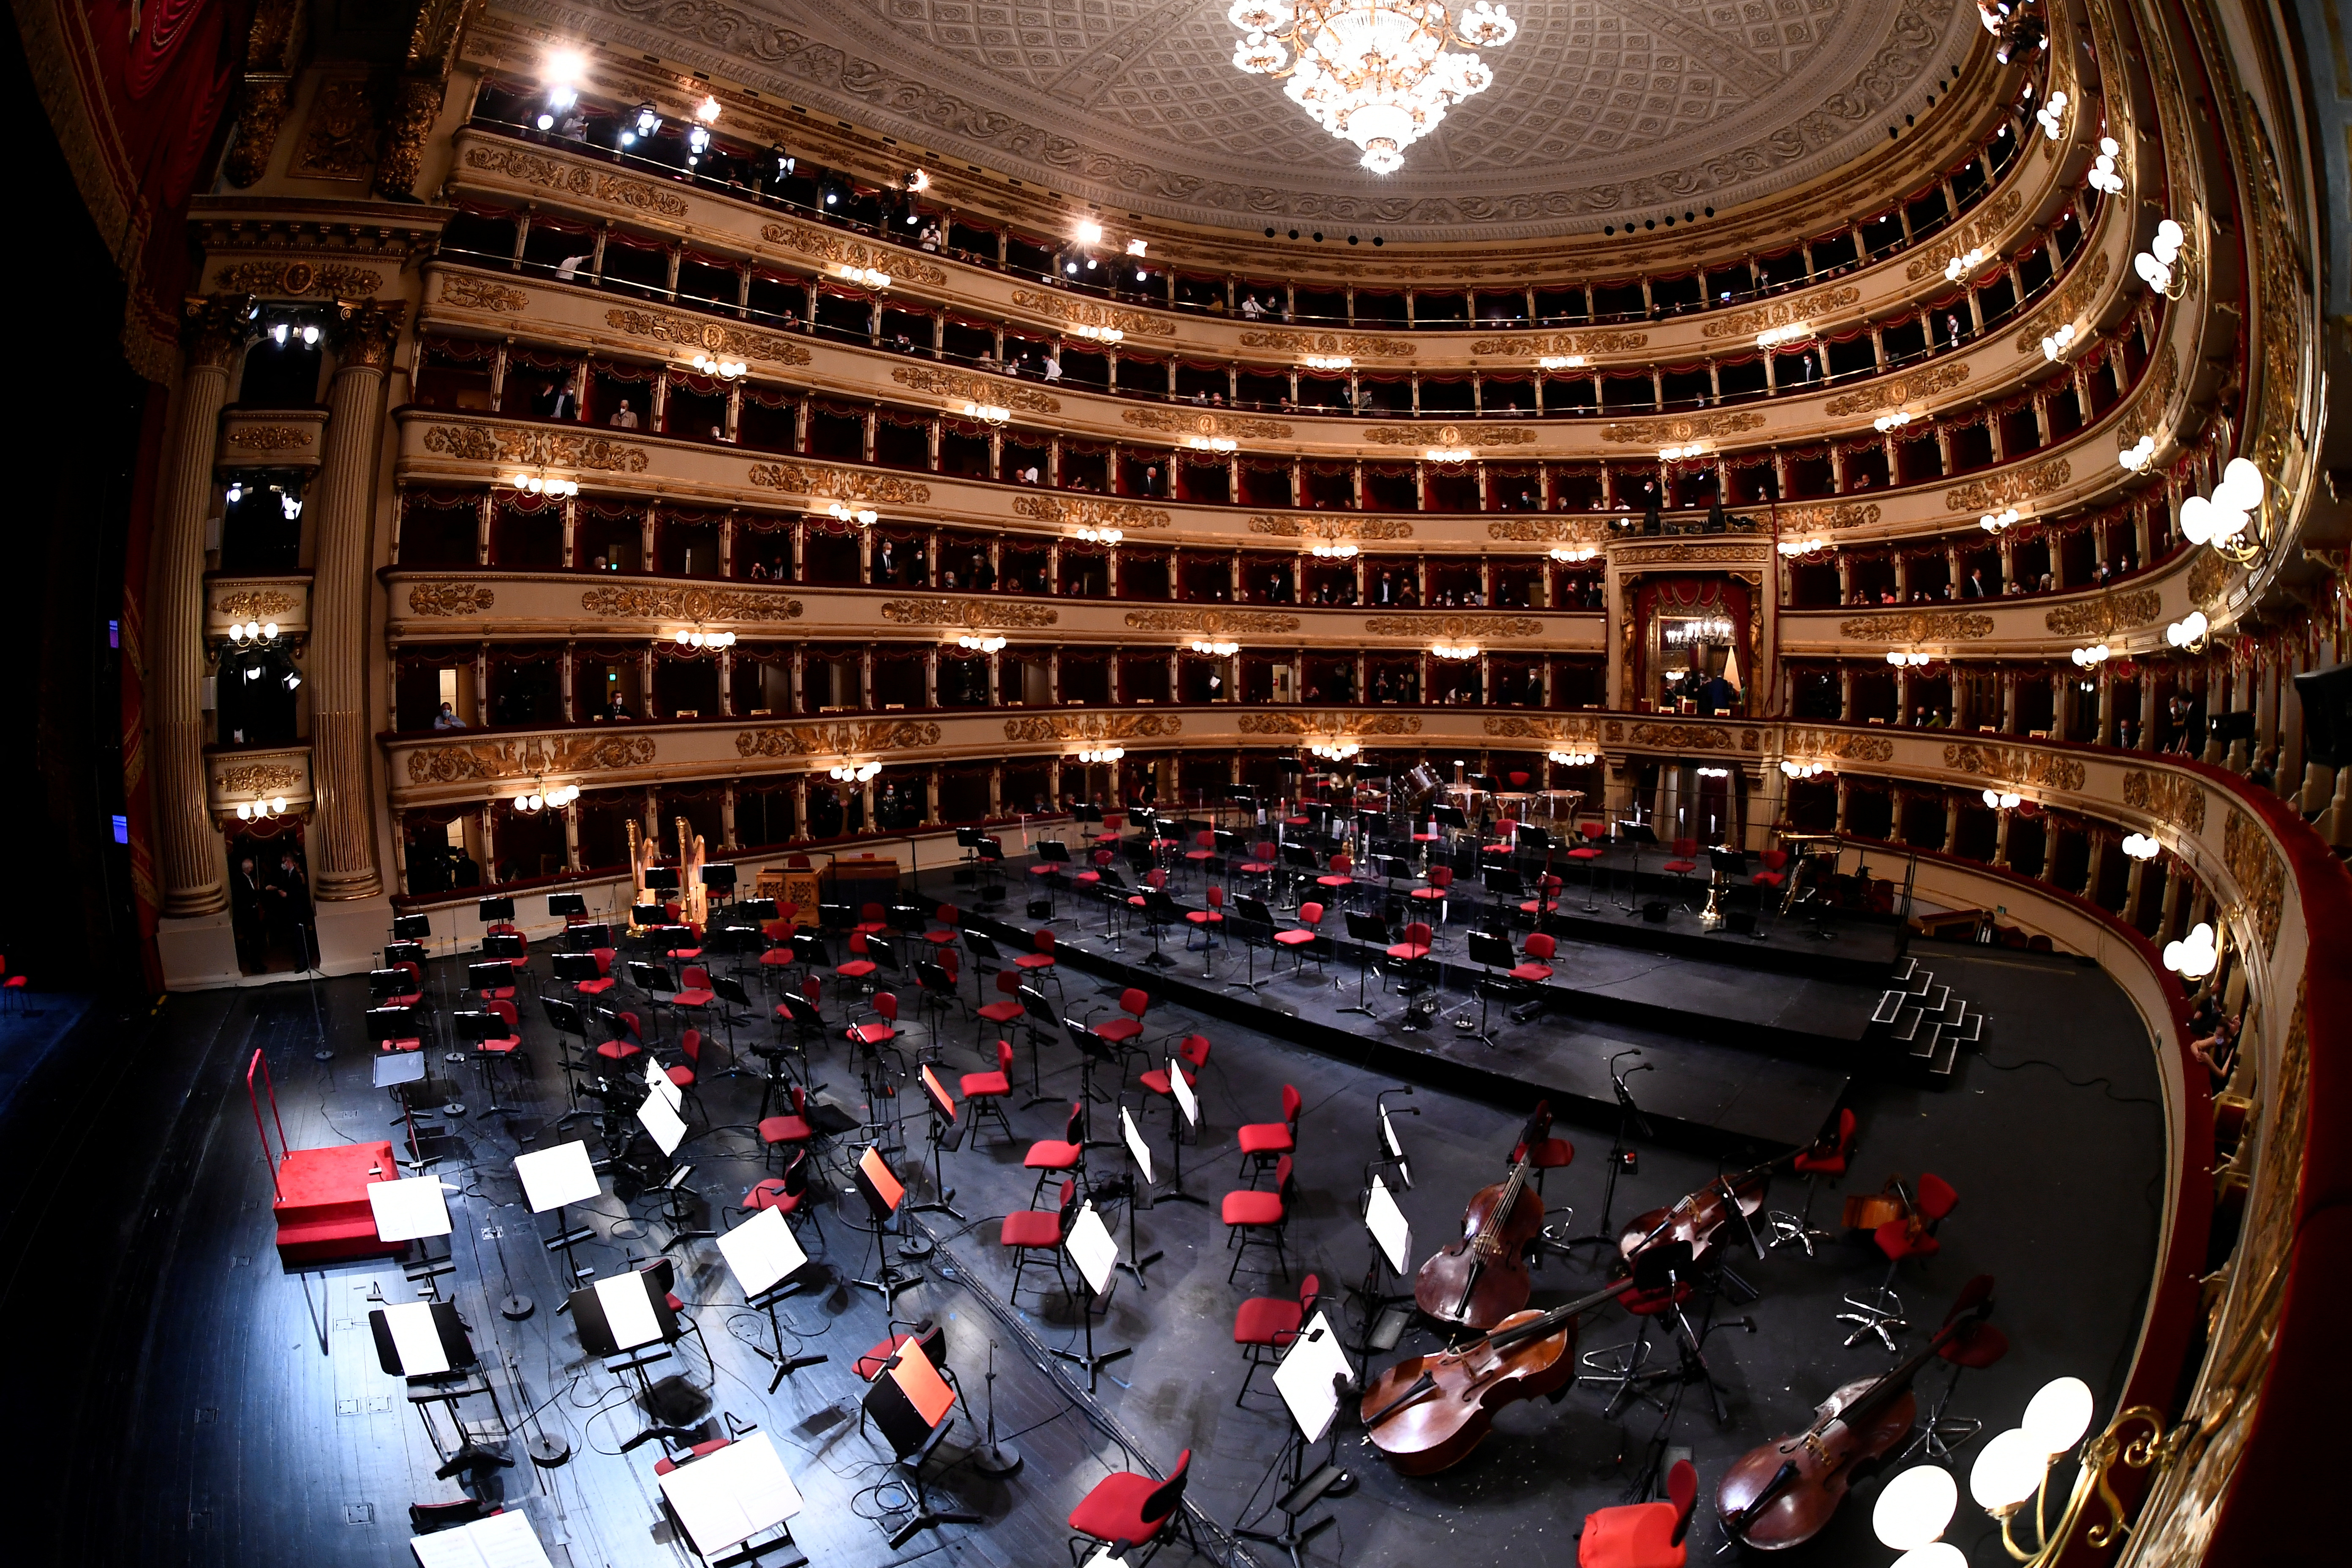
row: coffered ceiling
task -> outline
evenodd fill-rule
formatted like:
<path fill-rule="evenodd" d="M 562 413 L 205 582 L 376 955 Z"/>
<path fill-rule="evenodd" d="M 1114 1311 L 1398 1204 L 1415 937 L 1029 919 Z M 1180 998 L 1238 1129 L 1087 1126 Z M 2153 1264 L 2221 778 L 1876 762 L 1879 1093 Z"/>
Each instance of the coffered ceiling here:
<path fill-rule="evenodd" d="M 918 144 L 1115 207 L 1229 228 L 1312 223 L 1424 241 L 1565 234 L 1700 205 L 1730 208 L 1820 174 L 1888 143 L 1887 127 L 1927 110 L 1980 32 L 1966 0 L 1515 0 L 1518 37 L 1486 55 L 1495 85 L 1459 107 L 1387 177 L 1359 168 L 1354 147 L 1328 135 L 1271 80 L 1236 71 L 1224 0 L 504 0 L 499 10 L 617 47 L 679 61 Z"/>

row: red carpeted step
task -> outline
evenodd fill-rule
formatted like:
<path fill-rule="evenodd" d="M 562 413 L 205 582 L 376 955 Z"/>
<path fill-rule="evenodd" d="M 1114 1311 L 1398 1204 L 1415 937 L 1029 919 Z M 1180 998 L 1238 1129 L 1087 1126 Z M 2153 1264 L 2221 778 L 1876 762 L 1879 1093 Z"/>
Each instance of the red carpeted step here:
<path fill-rule="evenodd" d="M 385 1243 L 377 1238 L 373 1216 L 357 1219 L 315 1219 L 279 1225 L 276 1243 L 282 1263 L 291 1267 L 365 1258 L 395 1256 L 406 1251 L 406 1243 Z"/>
<path fill-rule="evenodd" d="M 278 1246 L 283 1262 L 296 1264 L 395 1254 L 405 1247 L 379 1241 L 365 1188 L 373 1181 L 394 1179 L 399 1175 L 390 1142 L 288 1151 L 278 1173 L 279 1198 L 272 1206 L 278 1226 Z"/>

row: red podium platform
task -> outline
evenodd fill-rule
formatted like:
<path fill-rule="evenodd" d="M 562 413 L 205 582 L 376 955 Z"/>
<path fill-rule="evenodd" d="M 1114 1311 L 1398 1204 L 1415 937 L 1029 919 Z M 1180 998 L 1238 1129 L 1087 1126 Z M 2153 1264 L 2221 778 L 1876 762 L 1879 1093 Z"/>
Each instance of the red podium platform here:
<path fill-rule="evenodd" d="M 295 1151 L 288 1148 L 263 1055 L 257 1049 L 249 1062 L 246 1079 L 264 1153 L 272 1173 L 278 1251 L 285 1267 L 299 1268 L 329 1262 L 402 1254 L 408 1245 L 380 1240 L 366 1188 L 373 1182 L 398 1178 L 392 1142 L 385 1141 Z M 269 1121 L 265 1124 L 254 1080 L 257 1069 L 269 1101 Z M 278 1135 L 274 1151 L 268 1128 L 274 1123 Z"/>

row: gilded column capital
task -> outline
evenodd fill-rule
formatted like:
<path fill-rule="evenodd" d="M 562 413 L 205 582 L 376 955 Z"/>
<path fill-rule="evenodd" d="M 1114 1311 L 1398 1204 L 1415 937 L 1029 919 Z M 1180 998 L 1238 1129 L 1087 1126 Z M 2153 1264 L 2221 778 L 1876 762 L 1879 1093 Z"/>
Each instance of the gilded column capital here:
<path fill-rule="evenodd" d="M 189 365 L 225 369 L 234 363 L 249 327 L 254 300 L 250 295 L 236 294 L 190 298 L 184 306 L 183 336 Z"/>
<path fill-rule="evenodd" d="M 352 301 L 337 301 L 332 331 L 341 366 L 383 370 L 387 367 L 404 320 L 405 307 L 400 303 L 383 304 Z"/>

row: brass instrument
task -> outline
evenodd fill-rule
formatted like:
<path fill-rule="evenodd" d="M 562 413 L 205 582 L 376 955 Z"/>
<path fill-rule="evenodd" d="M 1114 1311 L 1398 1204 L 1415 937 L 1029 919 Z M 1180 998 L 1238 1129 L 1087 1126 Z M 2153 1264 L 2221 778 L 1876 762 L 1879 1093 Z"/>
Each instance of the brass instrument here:
<path fill-rule="evenodd" d="M 1787 879 L 1780 914 L 1785 918 L 1806 896 L 1818 894 L 1820 889 L 1805 887 L 1804 875 L 1806 868 L 1814 863 L 1814 857 L 1804 852 L 1801 847 L 1813 844 L 1829 844 L 1833 851 L 1842 845 L 1842 838 L 1837 833 L 1824 834 L 1784 834 L 1780 836 L 1781 845 L 1801 847 L 1795 856 Z"/>

